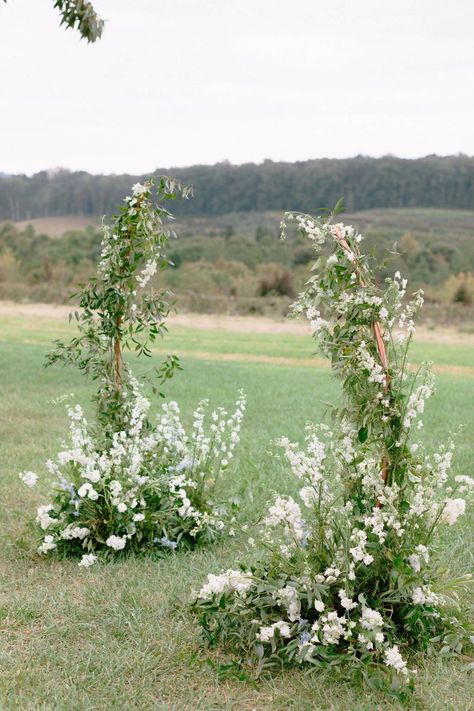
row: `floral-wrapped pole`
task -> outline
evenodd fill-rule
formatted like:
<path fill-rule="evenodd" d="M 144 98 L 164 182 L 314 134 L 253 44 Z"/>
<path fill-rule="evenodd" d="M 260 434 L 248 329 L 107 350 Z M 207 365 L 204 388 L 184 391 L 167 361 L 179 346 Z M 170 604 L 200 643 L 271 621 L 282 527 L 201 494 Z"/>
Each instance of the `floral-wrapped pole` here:
<path fill-rule="evenodd" d="M 165 320 L 170 311 L 170 294 L 164 289 L 149 289 L 148 284 L 157 271 L 166 267 L 169 263 L 164 251 L 172 233 L 164 223 L 174 218 L 163 204 L 164 200 L 175 199 L 178 194 L 188 197 L 192 190 L 188 187 L 182 187 L 172 179 L 163 176 L 156 186 L 157 200 L 152 199 L 153 181 L 149 180 L 143 184 L 137 183 L 111 226 L 104 225 L 101 257 L 97 276 L 90 279 L 79 294 L 80 311 L 74 313 L 80 333 L 68 343 L 57 341 L 55 351 L 48 355 L 47 365 L 59 362 L 75 365 L 82 372 L 91 376 L 97 384 L 96 401 L 98 405 L 99 418 L 108 436 L 122 427 L 133 392 L 128 369 L 123 362 L 123 349 L 132 349 L 139 355 L 151 356 L 150 345 L 167 331 Z M 176 356 L 168 356 L 156 373 L 161 381 L 169 379 L 180 365 Z"/>
<path fill-rule="evenodd" d="M 352 227 L 300 214 L 288 214 L 318 253 L 305 289 L 293 309 L 310 320 L 314 337 L 342 384 L 342 401 L 331 409 L 333 426 L 308 424 L 305 448 L 284 438 L 279 441 L 292 472 L 302 485 L 299 491 L 300 504 L 291 497 L 278 496 L 267 510 L 259 537 L 268 553 L 256 564 L 210 577 L 195 597 L 194 606 L 207 640 L 233 648 L 242 661 L 254 659 L 258 673 L 294 663 L 314 669 L 334 669 L 378 688 L 386 687 L 403 698 L 413 686 L 414 673 L 404 655 L 410 650 L 423 650 L 438 645 L 458 653 L 467 637 L 459 611 L 457 591 L 466 585 L 466 578 L 451 579 L 438 557 L 435 534 L 441 524 L 453 525 L 465 511 L 465 499 L 456 495 L 471 492 L 474 480 L 462 474 L 449 481 L 453 450 L 452 442 L 431 455 L 412 435 L 423 426 L 420 417 L 434 386 L 428 367 L 422 368 L 422 383 L 407 365 L 407 350 L 414 331 L 414 316 L 424 301 L 420 291 L 404 305 L 406 282 L 398 272 L 381 288 L 369 261 L 358 249 L 362 238 Z M 324 244 L 327 256 L 319 255 Z"/>
<path fill-rule="evenodd" d="M 181 187 L 169 178 L 161 178 L 156 187 L 158 201 L 154 199 L 152 181 L 135 184 L 111 227 L 105 226 L 98 272 L 81 290 L 79 302 L 82 309 L 75 314 L 79 332 L 69 343 L 57 342 L 55 351 L 49 355 L 48 364 L 59 362 L 75 365 L 82 373 L 92 376 L 97 385 L 95 400 L 98 411 L 98 422 L 89 424 L 80 405 L 67 409 L 70 420 L 70 441 L 46 466 L 53 481 L 50 501 L 39 507 L 36 520 L 41 533 L 40 554 L 80 557 L 79 565 L 86 568 L 95 563 L 99 555 L 105 558 L 123 552 L 153 552 L 157 554 L 210 542 L 223 533 L 231 522 L 237 501 L 222 499 L 221 481 L 234 456 L 246 404 L 243 393 L 239 393 L 234 413 L 220 407 L 210 413 L 210 423 L 206 423 L 207 400 L 202 400 L 193 414 L 192 432 L 187 433 L 181 422 L 177 402 L 165 402 L 153 422 L 149 414 L 151 404 L 123 358 L 124 349 L 134 349 L 137 354 L 151 356 L 151 344 L 166 331 L 166 318 L 170 310 L 170 295 L 163 289 L 152 289 L 150 281 L 157 271 L 168 265 L 165 249 L 171 233 L 163 224 L 173 216 L 163 205 L 163 200 L 189 195 L 190 189 Z M 171 377 L 180 363 L 172 354 L 156 370 L 161 382 Z M 36 485 L 39 476 L 34 472 L 21 472 L 20 477 L 29 488 Z"/>

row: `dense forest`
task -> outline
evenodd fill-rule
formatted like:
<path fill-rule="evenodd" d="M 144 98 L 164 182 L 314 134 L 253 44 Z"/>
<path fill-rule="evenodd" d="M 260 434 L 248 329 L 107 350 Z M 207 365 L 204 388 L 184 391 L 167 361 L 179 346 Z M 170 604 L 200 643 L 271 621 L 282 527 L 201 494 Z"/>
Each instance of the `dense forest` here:
<path fill-rule="evenodd" d="M 469 210 L 474 208 L 474 157 L 463 156 L 441 157 L 433 155 L 414 160 L 402 159 L 389 156 L 377 159 L 361 156 L 349 159 L 322 159 L 293 163 L 279 163 L 268 160 L 261 164 L 232 165 L 228 163 L 155 171 L 155 175 L 166 172 L 194 186 L 194 199 L 187 202 L 177 202 L 174 212 L 179 215 L 220 215 L 237 212 L 294 209 L 314 211 L 321 207 L 332 207 L 342 196 L 349 211 L 394 207 L 432 207 Z M 132 183 L 145 176 L 117 175 L 92 175 L 86 172 L 44 171 L 29 177 L 23 175 L 7 176 L 0 174 L 0 220 L 18 220 L 61 215 L 83 215 L 98 216 L 113 213 Z"/>

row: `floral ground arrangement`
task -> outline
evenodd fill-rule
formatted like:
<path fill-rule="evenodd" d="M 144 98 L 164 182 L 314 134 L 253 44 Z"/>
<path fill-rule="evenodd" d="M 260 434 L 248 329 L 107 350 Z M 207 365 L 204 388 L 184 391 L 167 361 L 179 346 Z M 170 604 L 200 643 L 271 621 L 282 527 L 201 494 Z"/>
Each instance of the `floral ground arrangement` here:
<path fill-rule="evenodd" d="M 458 602 L 458 593 L 466 587 L 469 576 L 452 577 L 439 560 L 439 531 L 455 525 L 466 509 L 466 496 L 472 491 L 474 480 L 463 473 L 448 483 L 454 448 L 452 440 L 431 455 L 416 437 L 423 425 L 421 418 L 427 398 L 433 393 L 434 383 L 428 365 L 413 371 L 408 364 L 408 350 L 415 328 L 414 317 L 424 301 L 420 292 L 403 306 L 407 284 L 398 272 L 383 288 L 378 285 L 370 261 L 360 253 L 361 236 L 350 227 L 299 214 L 290 216 L 318 253 L 323 244 L 330 245 L 330 257 L 317 259 L 306 289 L 295 305 L 295 313 L 308 316 L 318 345 L 342 383 L 343 397 L 339 406 L 328 406 L 333 425 L 307 425 L 304 449 L 284 437 L 279 441 L 292 473 L 301 483 L 298 502 L 291 497 L 277 496 L 268 509 L 258 535 L 266 554 L 259 562 L 209 576 L 192 603 L 207 640 L 234 652 L 242 665 L 252 664 L 260 674 L 294 664 L 317 671 L 333 670 L 405 699 L 413 688 L 417 670 L 409 663 L 408 652 L 461 653 L 469 637 Z"/>
<path fill-rule="evenodd" d="M 36 520 L 43 537 L 38 549 L 41 555 L 80 556 L 79 567 L 89 567 L 97 561 L 97 554 L 110 555 L 119 552 L 167 551 L 212 541 L 224 531 L 234 512 L 235 501 L 218 501 L 220 480 L 230 464 L 237 444 L 245 407 L 245 397 L 240 393 L 233 414 L 221 407 L 208 413 L 209 403 L 204 399 L 194 411 L 191 432 L 187 433 L 181 421 L 179 407 L 175 401 L 165 401 L 154 422 L 149 414 L 151 404 L 123 357 L 124 349 L 132 349 L 139 355 L 151 356 L 151 345 L 167 332 L 165 321 L 171 309 L 170 294 L 165 290 L 150 290 L 149 281 L 156 272 L 168 266 L 165 250 L 172 233 L 163 225 L 173 217 L 163 205 L 165 200 L 188 195 L 191 191 L 164 177 L 157 185 L 154 199 L 154 183 L 136 184 L 111 226 L 105 226 L 98 273 L 80 292 L 80 310 L 74 315 L 79 333 L 69 342 L 57 341 L 55 350 L 48 355 L 48 365 L 58 362 L 75 366 L 98 385 L 94 400 L 97 415 L 94 424 L 88 423 L 80 406 L 67 408 L 70 421 L 70 440 L 47 466 L 53 489 L 51 502 L 39 506 Z M 155 367 L 153 382 L 160 385 L 169 380 L 180 367 L 178 357 L 170 354 L 159 367 Z M 35 471 L 22 471 L 19 476 L 27 486 L 33 487 L 39 479 Z"/>

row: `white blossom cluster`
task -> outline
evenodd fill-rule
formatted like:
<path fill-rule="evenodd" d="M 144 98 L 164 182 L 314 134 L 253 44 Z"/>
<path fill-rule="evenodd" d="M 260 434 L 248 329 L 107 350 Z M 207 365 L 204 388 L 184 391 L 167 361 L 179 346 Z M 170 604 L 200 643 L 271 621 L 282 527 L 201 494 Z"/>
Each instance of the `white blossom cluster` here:
<path fill-rule="evenodd" d="M 221 408 L 209 414 L 210 423 L 206 424 L 207 403 L 203 400 L 194 413 L 191 434 L 186 432 L 181 422 L 179 408 L 176 402 L 165 403 L 159 412 L 154 426 L 150 429 L 146 426 L 150 403 L 143 395 L 136 381 L 132 381 L 134 393 L 129 409 L 127 428 L 114 434 L 110 446 L 106 449 L 95 441 L 81 407 L 69 408 L 70 428 L 70 443 L 47 466 L 50 475 L 56 479 L 55 492 L 60 494 L 53 503 L 42 505 L 37 510 L 37 524 L 46 535 L 38 550 L 43 554 L 69 545 L 84 551 L 80 565 L 87 568 L 97 560 L 91 552 L 99 549 L 103 539 L 107 550 L 118 551 L 140 544 L 141 539 L 160 548 L 176 548 L 182 533 L 197 541 L 202 534 L 224 530 L 226 511 L 212 503 L 212 490 L 234 456 L 246 404 L 245 397 L 241 391 L 233 414 Z M 160 527 L 160 509 L 162 505 L 172 515 L 171 526 L 178 540 L 171 540 Z M 29 487 L 34 486 L 39 478 L 32 472 L 21 472 L 19 477 Z M 99 528 L 103 519 L 108 521 L 108 531 Z"/>
<path fill-rule="evenodd" d="M 215 594 L 221 594 L 225 592 L 235 592 L 239 594 L 244 595 L 253 582 L 251 575 L 238 570 L 229 569 L 224 573 L 220 575 L 209 574 L 207 582 L 203 586 L 197 595 L 200 599 L 205 599 Z"/>
<path fill-rule="evenodd" d="M 400 492 L 396 484 L 383 488 L 382 505 L 376 503 L 375 489 L 380 493 L 380 471 L 376 458 L 369 458 L 357 464 L 358 475 L 362 484 L 364 514 L 356 514 L 351 501 L 341 502 L 339 488 L 353 478 L 347 472 L 349 465 L 340 442 L 327 427 L 310 426 L 307 431 L 306 448 L 302 449 L 284 437 L 279 441 L 293 473 L 301 484 L 300 496 L 307 511 L 303 516 L 301 506 L 291 497 L 277 496 L 269 508 L 263 523 L 262 538 L 268 544 L 280 542 L 279 550 L 283 559 L 295 560 L 294 556 L 304 556 L 314 543 L 320 545 L 326 540 L 326 550 L 333 550 L 333 565 L 316 574 L 306 563 L 301 565 L 301 573 L 294 573 L 292 579 L 273 592 L 277 617 L 263 624 L 254 618 L 256 641 L 266 644 L 297 639 L 300 662 L 310 661 L 320 647 L 338 647 L 342 641 L 355 650 L 378 655 L 379 659 L 406 683 L 413 675 L 392 636 L 390 620 L 359 598 L 359 582 L 364 580 L 367 568 L 375 565 L 375 558 L 388 540 L 398 540 L 406 562 L 413 572 L 413 584 L 407 588 L 405 604 L 438 607 L 443 601 L 425 581 L 425 571 L 429 570 L 430 548 L 420 543 L 410 548 L 404 543 L 406 530 L 412 532 L 406 539 L 412 538 L 424 516 L 429 526 L 439 513 L 439 523 L 453 524 L 464 511 L 464 499 L 443 498 L 444 488 L 440 490 L 437 482 L 446 480 L 451 460 L 452 448 L 436 454 L 435 461 L 442 473 L 434 472 L 431 480 L 421 478 L 408 509 L 400 510 L 398 504 Z M 229 570 L 221 575 L 210 575 L 197 596 L 205 602 L 224 592 L 238 594 L 244 602 L 260 582 L 249 573 Z M 321 585 L 322 597 L 314 600 L 313 609 L 318 618 L 307 627 L 302 604 L 312 584 Z M 354 434 L 346 422 L 345 431 L 354 452 L 361 452 Z M 458 476 L 456 484 L 471 491 L 474 480 L 466 476 Z M 348 545 L 334 544 L 335 532 L 342 530 Z M 433 491 L 438 495 L 436 506 Z M 424 503 L 420 510 L 420 495 Z"/>

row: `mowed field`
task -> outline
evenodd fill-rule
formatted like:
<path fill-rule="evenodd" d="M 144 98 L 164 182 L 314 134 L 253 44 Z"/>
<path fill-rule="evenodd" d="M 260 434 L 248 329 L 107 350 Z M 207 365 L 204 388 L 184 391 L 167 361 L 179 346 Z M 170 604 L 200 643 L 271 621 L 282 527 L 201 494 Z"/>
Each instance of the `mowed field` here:
<path fill-rule="evenodd" d="M 33 492 L 20 483 L 17 472 L 28 468 L 44 475 L 44 461 L 55 454 L 68 429 L 63 405 L 52 402 L 66 393 L 86 406 L 91 389 L 76 373 L 59 368 L 43 370 L 44 356 L 54 338 L 67 335 L 69 326 L 51 312 L 13 308 L 0 310 L 0 368 L 2 385 L 0 511 L 0 710 L 156 709 L 169 711 L 220 709 L 246 710 L 331 709 L 349 711 L 398 708 L 397 702 L 342 684 L 330 676 L 293 670 L 253 683 L 230 679 L 219 681 L 215 665 L 229 660 L 227 656 L 199 645 L 199 631 L 187 608 L 191 592 L 201 585 L 208 572 L 236 566 L 248 556 L 246 541 L 273 492 L 295 493 L 296 483 L 278 458 L 272 440 L 283 434 L 300 441 L 306 421 L 323 419 L 325 403 L 338 398 L 339 388 L 325 362 L 313 354 L 313 344 L 302 328 L 266 322 L 185 317 L 172 323 L 168 340 L 158 343 L 152 360 L 158 362 L 161 352 L 178 351 L 184 368 L 167 387 L 167 395 L 179 402 L 186 422 L 198 400 L 208 397 L 213 405 L 231 406 L 240 386 L 248 393 L 248 406 L 237 463 L 225 487 L 242 497 L 241 523 L 250 529 L 213 547 L 189 553 L 172 553 L 165 559 L 131 558 L 82 570 L 73 562 L 39 559 L 32 520 L 37 505 L 45 500 L 49 485 L 44 477 Z M 413 346 L 412 364 L 428 358 L 437 363 L 437 393 L 428 404 L 421 438 L 432 449 L 462 425 L 453 474 L 474 474 L 474 339 L 457 334 L 425 332 Z M 419 669 L 418 689 L 410 709 L 472 709 L 472 679 L 463 669 L 464 661 L 435 658 L 424 661 L 415 657 L 409 661 Z M 442 547 L 446 565 L 455 573 L 472 572 L 472 514 L 466 514 L 461 525 L 445 531 Z M 143 373 L 151 364 L 140 362 L 136 370 Z M 473 600 L 466 596 L 465 607 Z"/>

